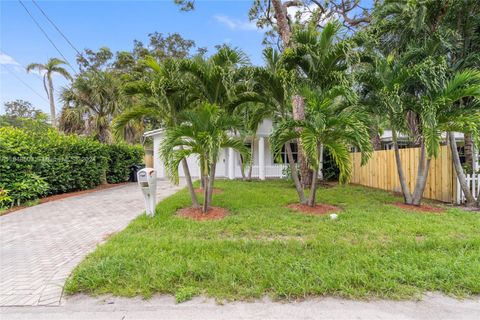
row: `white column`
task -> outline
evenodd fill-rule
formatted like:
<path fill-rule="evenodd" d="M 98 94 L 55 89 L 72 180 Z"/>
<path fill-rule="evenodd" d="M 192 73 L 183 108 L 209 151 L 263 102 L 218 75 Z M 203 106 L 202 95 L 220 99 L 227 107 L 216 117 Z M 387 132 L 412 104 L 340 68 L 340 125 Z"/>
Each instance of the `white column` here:
<path fill-rule="evenodd" d="M 228 178 L 231 180 L 235 179 L 235 153 L 233 148 L 228 148 Z"/>
<path fill-rule="evenodd" d="M 261 180 L 265 180 L 265 144 L 264 137 L 259 137 L 259 142 L 258 146 L 259 150 L 259 179 Z"/>

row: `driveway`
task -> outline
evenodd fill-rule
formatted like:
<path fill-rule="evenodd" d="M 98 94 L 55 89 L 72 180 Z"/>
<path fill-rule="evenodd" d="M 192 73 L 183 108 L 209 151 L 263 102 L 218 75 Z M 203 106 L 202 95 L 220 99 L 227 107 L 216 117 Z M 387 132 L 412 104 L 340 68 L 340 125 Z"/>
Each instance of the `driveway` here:
<path fill-rule="evenodd" d="M 125 228 L 131 220 L 143 212 L 144 208 L 143 195 L 135 182 L 117 187 L 55 201 L 23 209 L 0 217 L 0 306 L 13 306 L 60 305 L 64 282 L 75 266 L 100 243 L 110 235 Z M 159 181 L 157 188 L 157 202 L 177 191 L 184 186 L 172 186 L 168 181 Z"/>

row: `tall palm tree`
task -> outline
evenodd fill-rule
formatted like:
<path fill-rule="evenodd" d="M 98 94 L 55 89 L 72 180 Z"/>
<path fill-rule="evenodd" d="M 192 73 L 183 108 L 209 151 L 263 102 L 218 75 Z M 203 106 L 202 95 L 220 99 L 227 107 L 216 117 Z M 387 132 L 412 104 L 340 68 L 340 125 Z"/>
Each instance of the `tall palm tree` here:
<path fill-rule="evenodd" d="M 116 132 L 123 130 L 127 125 L 133 121 L 147 121 L 154 126 L 158 126 L 167 130 L 176 127 L 184 121 L 183 116 L 192 106 L 191 101 L 188 100 L 188 88 L 179 70 L 179 63 L 173 59 L 168 59 L 159 64 L 154 58 L 148 57 L 141 62 L 146 68 L 147 73 L 143 79 L 129 83 L 125 87 L 125 91 L 128 95 L 138 98 L 137 103 L 133 106 L 119 114 L 114 120 L 114 128 Z M 192 203 L 195 208 L 199 206 L 188 164 L 186 158 L 181 161 Z"/>
<path fill-rule="evenodd" d="M 371 103 L 376 105 L 378 114 L 384 114 L 392 131 L 392 137 L 398 174 L 404 199 L 407 204 L 420 205 L 428 176 L 431 158 L 437 156 L 443 132 L 465 132 L 478 133 L 479 114 L 478 109 L 478 103 L 468 104 L 462 104 L 461 100 L 468 97 L 478 99 L 480 92 L 480 80 L 478 71 L 466 70 L 455 73 L 449 77 L 449 70 L 445 62 L 440 59 L 430 57 L 418 63 L 410 64 L 408 55 L 399 58 L 391 54 L 386 57 L 380 55 L 375 58 L 373 63 L 365 69 L 361 77 L 364 93 Z M 398 148 L 398 132 L 404 132 L 410 135 L 414 134 L 408 126 L 408 116 L 411 112 L 415 113 L 419 119 L 420 149 L 420 156 L 415 186 L 413 192 L 409 190 L 404 173 Z M 450 134 L 449 139 L 456 171 L 463 189 L 467 192 L 468 188 L 456 149 L 456 143 Z M 415 88 L 413 94 L 411 87 Z"/>
<path fill-rule="evenodd" d="M 292 113 L 291 98 L 296 89 L 295 85 L 298 81 L 298 77 L 295 70 L 288 69 L 282 54 L 272 48 L 266 48 L 263 52 L 265 64 L 265 68 L 257 68 L 254 77 L 257 84 L 254 91 L 257 92 L 260 98 L 257 102 L 262 103 L 270 108 L 273 115 L 273 124 L 281 122 L 292 117 Z M 292 177 L 300 203 L 306 203 L 306 199 L 292 151 L 290 142 L 285 144 L 285 150 L 287 155 L 287 159 Z"/>
<path fill-rule="evenodd" d="M 323 91 L 327 91 L 332 87 L 340 84 L 344 85 L 348 83 L 352 84 L 348 69 L 358 57 L 350 40 L 344 40 L 340 39 L 341 23 L 337 21 L 333 21 L 326 24 L 321 31 L 311 26 L 306 28 L 295 30 L 293 37 L 296 45 L 290 50 L 285 51 L 285 60 L 295 66 L 300 70 L 300 74 L 305 76 L 304 81 L 311 85 L 319 88 Z M 301 174 L 303 187 L 307 187 L 311 182 L 312 173 L 308 165 L 308 161 L 301 161 Z M 302 119 L 303 115 L 293 113 L 294 119 Z M 300 144 L 303 155 L 304 151 L 301 139 L 299 139 Z"/>
<path fill-rule="evenodd" d="M 226 117 L 226 112 L 215 105 L 205 103 L 193 112 L 191 111 L 185 114 L 184 121 L 179 126 L 171 127 L 166 130 L 166 137 L 161 145 L 161 156 L 164 161 L 168 174 L 174 180 L 178 180 L 178 165 L 187 157 L 194 155 L 198 157 L 200 168 L 203 173 L 204 185 L 204 198 L 201 212 L 206 213 L 211 205 L 215 176 L 215 170 L 220 150 L 223 148 L 232 148 L 237 151 L 248 161 L 250 157 L 250 150 L 243 144 L 243 139 L 232 137 L 231 133 L 235 131 L 242 124 L 241 119 L 230 116 Z"/>
<path fill-rule="evenodd" d="M 305 120 L 288 120 L 279 125 L 272 134 L 271 141 L 277 155 L 283 145 L 292 139 L 301 138 L 305 152 L 311 168 L 314 172 L 310 188 L 310 193 L 307 204 L 313 207 L 316 203 L 316 194 L 320 164 L 324 148 L 330 152 L 340 171 L 339 182 L 343 184 L 348 181 L 351 173 L 350 146 L 356 146 L 362 153 L 362 165 L 365 164 L 371 154 L 372 148 L 368 134 L 369 130 L 366 119 L 366 115 L 361 113 L 355 106 L 355 97 L 350 88 L 343 86 L 336 86 L 327 91 L 315 90 L 305 90 L 303 95 L 306 99 L 306 115 Z"/>
<path fill-rule="evenodd" d="M 52 127 L 56 127 L 57 123 L 55 105 L 54 89 L 52 77 L 55 73 L 59 74 L 69 80 L 72 80 L 72 78 L 68 71 L 60 65 L 66 64 L 66 62 L 57 58 L 50 58 L 46 64 L 36 63 L 31 63 L 26 67 L 26 71 L 29 72 L 36 70 L 40 73 L 44 73 L 43 80 L 44 88 L 46 92 L 49 99 L 50 107 L 50 111 L 51 123 Z"/>

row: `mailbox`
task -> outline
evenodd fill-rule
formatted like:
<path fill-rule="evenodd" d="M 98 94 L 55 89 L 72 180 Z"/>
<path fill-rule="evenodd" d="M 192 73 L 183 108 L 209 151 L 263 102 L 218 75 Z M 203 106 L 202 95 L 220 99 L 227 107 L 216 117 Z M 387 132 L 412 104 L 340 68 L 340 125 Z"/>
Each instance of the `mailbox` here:
<path fill-rule="evenodd" d="M 156 200 L 156 186 L 157 180 L 156 171 L 152 168 L 145 168 L 137 172 L 137 177 L 138 183 L 141 189 L 145 199 L 146 211 L 147 216 L 153 216 L 155 212 Z"/>

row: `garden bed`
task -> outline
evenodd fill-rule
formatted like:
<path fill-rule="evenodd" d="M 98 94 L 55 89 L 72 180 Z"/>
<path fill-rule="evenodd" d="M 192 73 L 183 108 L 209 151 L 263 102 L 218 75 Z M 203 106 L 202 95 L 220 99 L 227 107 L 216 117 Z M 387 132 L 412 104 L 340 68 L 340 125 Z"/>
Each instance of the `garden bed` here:
<path fill-rule="evenodd" d="M 405 210 L 391 205 L 402 200 L 386 192 L 356 186 L 336 187 L 318 190 L 318 203 L 333 205 L 343 209 L 334 221 L 327 215 L 316 216 L 299 214 L 286 206 L 296 202 L 296 191 L 288 181 L 217 181 L 216 186 L 225 192 L 213 196 L 213 206 L 229 209 L 229 214 L 221 220 L 203 222 L 177 218 L 177 210 L 191 206 L 188 190 L 184 190 L 161 202 L 153 219 L 141 215 L 123 231 L 114 235 L 76 268 L 65 288 L 67 293 L 111 294 L 125 296 L 140 295 L 147 298 L 157 293 L 175 295 L 180 302 L 198 295 L 230 300 L 245 300 L 267 296 L 277 299 L 295 299 L 313 296 L 331 295 L 352 298 L 415 298 L 427 291 L 437 291 L 456 296 L 466 296 L 480 293 L 480 233 L 480 215 L 467 213 L 459 209 L 447 209 L 444 214 L 405 214 Z"/>

